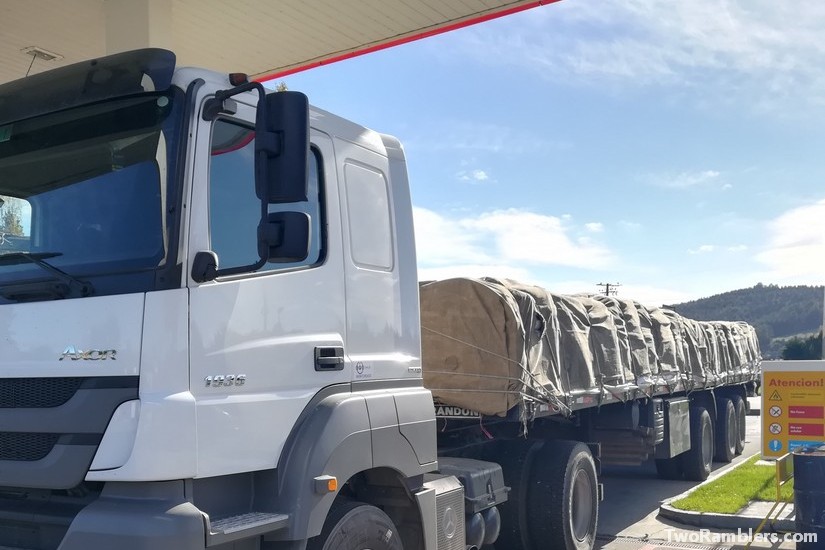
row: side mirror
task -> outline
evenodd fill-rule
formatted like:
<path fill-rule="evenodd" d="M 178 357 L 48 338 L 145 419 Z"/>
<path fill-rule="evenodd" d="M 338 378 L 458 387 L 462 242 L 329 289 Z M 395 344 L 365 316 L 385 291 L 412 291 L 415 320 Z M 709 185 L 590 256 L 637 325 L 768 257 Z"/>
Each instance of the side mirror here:
<path fill-rule="evenodd" d="M 217 255 L 212 251 L 200 251 L 194 256 L 191 275 L 193 280 L 198 283 L 201 283 L 214 280 L 216 278 L 219 264 Z"/>
<path fill-rule="evenodd" d="M 257 112 L 255 148 L 255 170 L 256 192 L 259 199 L 266 204 L 301 202 L 307 201 L 307 188 L 309 153 L 309 108 L 307 96 L 299 92 L 285 91 L 268 94 L 260 99 Z"/>
<path fill-rule="evenodd" d="M 310 220 L 308 214 L 301 212 L 277 212 L 268 214 L 261 222 L 258 227 L 258 245 L 260 258 L 264 261 L 283 263 L 302 262 L 308 257 L 310 245 Z"/>

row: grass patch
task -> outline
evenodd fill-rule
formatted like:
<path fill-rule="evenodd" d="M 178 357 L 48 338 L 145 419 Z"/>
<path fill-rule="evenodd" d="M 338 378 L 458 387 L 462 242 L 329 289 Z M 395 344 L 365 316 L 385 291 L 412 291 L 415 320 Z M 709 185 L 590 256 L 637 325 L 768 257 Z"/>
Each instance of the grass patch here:
<path fill-rule="evenodd" d="M 774 501 L 776 495 L 775 488 L 775 466 L 755 465 L 760 456 L 756 455 L 731 471 L 700 487 L 684 498 L 671 503 L 674 508 L 691 511 L 735 514 L 752 500 Z M 793 480 L 783 485 L 781 494 L 783 499 L 789 502 L 793 500 Z"/>

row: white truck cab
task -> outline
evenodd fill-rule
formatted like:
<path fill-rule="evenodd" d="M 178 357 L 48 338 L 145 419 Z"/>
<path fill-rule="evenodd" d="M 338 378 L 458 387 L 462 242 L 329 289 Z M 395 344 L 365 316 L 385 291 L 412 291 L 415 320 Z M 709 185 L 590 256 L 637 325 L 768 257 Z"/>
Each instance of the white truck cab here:
<path fill-rule="evenodd" d="M 418 296 L 412 215 L 403 148 L 397 141 L 307 105 L 305 96 L 294 92 L 269 93 L 243 77 L 175 66 L 173 53 L 156 49 L 122 53 L 0 85 L 0 198 L 20 211 L 21 228 L 0 243 L 0 546 L 31 549 L 148 548 L 363 548 L 464 548 L 463 490 L 453 476 L 432 476 L 437 467 L 435 419 L 431 395 L 422 385 Z M 358 543 L 348 538 L 354 526 L 371 530 Z"/>

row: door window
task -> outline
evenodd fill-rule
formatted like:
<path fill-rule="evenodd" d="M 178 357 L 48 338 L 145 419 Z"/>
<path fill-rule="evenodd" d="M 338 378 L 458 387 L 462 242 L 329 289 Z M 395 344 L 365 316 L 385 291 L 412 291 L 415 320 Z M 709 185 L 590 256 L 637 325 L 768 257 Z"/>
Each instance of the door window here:
<path fill-rule="evenodd" d="M 255 192 L 254 169 L 254 128 L 225 119 L 217 119 L 213 126 L 211 142 L 209 211 L 211 248 L 218 256 L 220 270 L 254 264 L 259 260 L 257 244 L 257 229 L 261 216 L 261 204 Z M 269 262 L 259 271 L 281 270 L 318 265 L 323 261 L 324 245 L 322 206 L 323 191 L 320 170 L 319 153 L 313 147 L 309 160 L 308 187 L 308 202 L 269 205 L 269 212 L 289 211 L 306 213 L 310 219 L 310 251 L 305 261 L 291 263 Z"/>

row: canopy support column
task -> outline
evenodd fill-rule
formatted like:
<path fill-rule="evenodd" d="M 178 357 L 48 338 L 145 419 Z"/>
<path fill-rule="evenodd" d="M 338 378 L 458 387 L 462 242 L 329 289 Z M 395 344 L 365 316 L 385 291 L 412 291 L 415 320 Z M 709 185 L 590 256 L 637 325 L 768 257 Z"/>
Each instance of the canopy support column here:
<path fill-rule="evenodd" d="M 106 53 L 110 54 L 148 47 L 158 47 L 174 50 L 174 40 L 172 20 L 172 0 L 104 0 L 106 31 Z"/>

